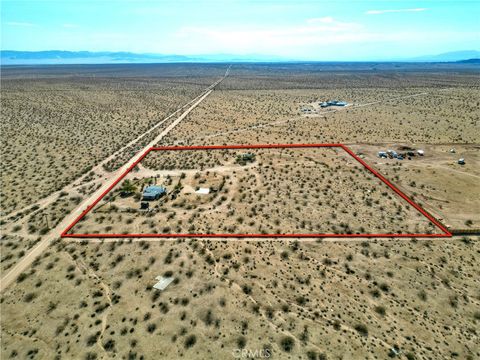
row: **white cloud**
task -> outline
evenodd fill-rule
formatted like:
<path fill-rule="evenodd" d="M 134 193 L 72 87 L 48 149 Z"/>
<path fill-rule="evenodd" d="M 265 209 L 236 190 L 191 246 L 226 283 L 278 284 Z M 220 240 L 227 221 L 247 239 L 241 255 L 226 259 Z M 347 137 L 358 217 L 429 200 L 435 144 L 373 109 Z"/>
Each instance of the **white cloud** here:
<path fill-rule="evenodd" d="M 246 27 L 242 26 L 185 26 L 171 36 L 163 37 L 161 44 L 158 38 L 158 47 L 165 53 L 190 54 L 226 53 L 235 54 L 263 54 L 289 57 L 298 59 L 303 58 L 315 58 L 325 60 L 344 59 L 373 58 L 381 55 L 375 53 L 380 46 L 386 49 L 382 55 L 392 57 L 402 55 L 407 56 L 401 52 L 420 47 L 424 48 L 426 44 L 432 44 L 452 38 L 453 34 L 449 32 L 427 31 L 419 32 L 406 29 L 402 31 L 398 30 L 382 31 L 354 22 L 343 22 L 331 17 L 322 17 L 311 19 L 306 19 L 301 23 L 295 25 Z M 473 35 L 464 33 L 463 39 L 470 39 Z"/>
<path fill-rule="evenodd" d="M 33 27 L 37 25 L 32 23 L 26 22 L 18 22 L 12 21 L 14 22 L 6 22 L 6 25 L 12 26 L 25 27 Z"/>
<path fill-rule="evenodd" d="M 329 17 L 309 19 L 302 24 L 282 27 L 234 28 L 199 27 L 189 26 L 181 28 L 175 35 L 178 45 L 182 44 L 189 47 L 193 46 L 196 52 L 205 53 L 219 51 L 227 51 L 235 53 L 262 52 L 277 52 L 281 49 L 315 46 L 322 44 L 331 44 L 338 41 L 345 42 L 353 41 L 358 38 L 358 34 L 363 28 L 361 24 L 341 22 Z"/>
<path fill-rule="evenodd" d="M 306 22 L 310 24 L 321 23 L 334 23 L 335 21 L 332 17 L 326 16 L 328 17 L 315 18 L 307 19 Z"/>
<path fill-rule="evenodd" d="M 396 9 L 376 10 L 369 10 L 364 13 L 370 15 L 375 15 L 387 13 L 393 13 L 412 12 L 420 12 L 428 10 L 427 8 L 411 8 L 407 9 Z"/>

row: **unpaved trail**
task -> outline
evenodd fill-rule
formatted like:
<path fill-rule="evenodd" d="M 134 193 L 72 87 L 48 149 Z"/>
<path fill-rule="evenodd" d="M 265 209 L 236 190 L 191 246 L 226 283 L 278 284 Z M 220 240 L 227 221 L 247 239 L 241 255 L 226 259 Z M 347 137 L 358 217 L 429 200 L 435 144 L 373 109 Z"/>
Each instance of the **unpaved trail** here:
<path fill-rule="evenodd" d="M 186 108 L 190 106 L 190 107 L 207 93 L 220 83 L 225 78 L 222 78 L 208 87 L 199 95 L 187 103 L 185 104 L 169 115 L 161 120 L 131 141 L 114 152 L 92 168 L 92 170 L 76 179 L 61 189 L 52 193 L 36 202 L 25 207 L 5 215 L 0 218 L 7 222 L 14 222 L 17 220 L 15 217 L 26 210 L 31 209 L 34 205 L 38 205 L 38 209 L 42 209 L 54 202 L 62 192 L 70 192 L 75 188 L 81 186 L 82 181 L 93 171 L 96 175 L 104 176 L 106 172 L 102 167 L 131 146 L 132 146 L 165 123 Z M 228 69 L 226 75 L 229 72 Z"/>
<path fill-rule="evenodd" d="M 299 121 L 311 118 L 319 117 L 329 113 L 334 113 L 345 110 L 354 110 L 358 108 L 375 105 L 387 102 L 411 98 L 421 96 L 430 95 L 426 92 L 421 92 L 423 93 L 419 93 L 394 97 L 385 100 L 381 100 L 373 102 L 332 109 L 330 109 L 317 113 L 319 114 L 310 115 L 306 117 L 299 117 L 265 123 L 257 124 L 244 127 L 232 130 L 219 132 L 207 135 L 201 138 L 214 138 L 219 136 L 237 133 L 246 131 L 284 124 L 295 121 Z"/>
<path fill-rule="evenodd" d="M 125 172 L 133 164 L 139 160 L 148 149 L 157 143 L 173 129 L 196 107 L 207 97 L 209 96 L 215 87 L 223 81 L 229 72 L 230 66 L 223 77 L 214 83 L 200 96 L 194 99 L 194 103 L 156 137 L 119 169 L 114 172 L 109 173 L 102 186 L 100 187 L 92 194 L 83 201 L 54 228 L 51 229 L 49 233 L 42 238 L 37 245 L 30 250 L 24 257 L 20 259 L 16 265 L 12 267 L 10 271 L 1 278 L 0 283 L 0 292 L 2 292 L 23 272 L 33 263 L 33 261 L 47 249 L 53 240 L 59 238 L 63 230 L 82 214 L 86 207 L 90 204 L 112 185 L 119 175 Z"/>
<path fill-rule="evenodd" d="M 478 175 L 474 174 L 459 170 L 454 169 L 447 166 L 439 165 L 435 165 L 434 169 L 443 169 L 448 172 L 452 172 L 460 174 L 463 176 L 467 176 L 472 177 L 479 179 L 480 179 L 480 175 Z M 409 165 L 422 168 L 427 168 L 429 167 L 423 164 L 409 164 Z"/>
<path fill-rule="evenodd" d="M 233 163 L 205 168 L 203 170 L 195 169 L 182 169 L 162 170 L 158 170 L 148 169 L 139 164 L 138 166 L 138 170 L 131 174 L 126 176 L 126 178 L 131 178 L 138 177 L 143 178 L 159 176 L 179 176 L 183 173 L 187 175 L 191 174 L 211 172 L 217 172 L 222 173 L 242 170 L 246 169 L 250 169 L 258 166 L 258 162 L 254 162 L 243 166 Z"/>

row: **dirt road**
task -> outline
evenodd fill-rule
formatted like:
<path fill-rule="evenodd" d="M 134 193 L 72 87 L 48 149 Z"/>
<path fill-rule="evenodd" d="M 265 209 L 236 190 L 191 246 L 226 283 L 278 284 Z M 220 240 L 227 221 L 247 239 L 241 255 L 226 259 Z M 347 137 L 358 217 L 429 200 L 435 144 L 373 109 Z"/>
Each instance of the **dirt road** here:
<path fill-rule="evenodd" d="M 202 91 L 202 93 L 163 119 L 131 141 L 110 155 L 91 169 L 96 174 L 104 174 L 103 166 L 127 149 L 138 142 L 172 118 L 183 110 L 187 108 L 204 96 L 208 92 L 212 90 L 216 86 L 228 75 L 230 66 L 223 77 Z M 70 183 L 61 189 L 52 193 L 44 198 L 41 199 L 35 203 L 5 215 L 0 218 L 7 223 L 18 221 L 17 215 L 18 215 L 31 208 L 36 205 L 38 209 L 42 209 L 54 202 L 62 192 L 69 192 L 80 183 L 81 183 L 83 179 L 89 176 L 90 170 L 88 173 L 81 176 Z"/>
<path fill-rule="evenodd" d="M 306 118 L 302 116 L 303 117 L 289 118 L 291 119 L 282 120 L 259 124 L 247 126 L 242 128 L 238 128 L 233 130 L 219 132 L 204 136 L 201 138 L 214 138 L 219 136 L 237 133 L 251 130 L 252 129 L 257 129 L 284 124 L 290 122 L 303 120 Z M 332 113 L 348 109 L 348 110 L 352 110 L 363 107 L 376 105 L 376 104 L 415 97 L 428 95 L 430 93 L 422 92 L 424 93 L 419 93 L 390 98 L 390 99 L 361 104 L 354 105 L 352 106 L 326 110 L 314 115 L 309 115 L 307 118 L 320 116 L 324 116 L 325 114 Z"/>
<path fill-rule="evenodd" d="M 42 254 L 55 239 L 59 238 L 63 230 L 79 216 L 84 211 L 86 207 L 102 194 L 117 178 L 122 173 L 140 158 L 146 150 L 157 143 L 173 129 L 196 107 L 212 92 L 215 87 L 223 81 L 229 72 L 230 66 L 223 77 L 208 87 L 204 93 L 198 97 L 194 99 L 192 104 L 182 114 L 141 150 L 125 164 L 119 169 L 114 172 L 108 174 L 102 186 L 100 187 L 64 218 L 61 222 L 39 241 L 37 245 L 28 252 L 8 273 L 4 275 L 0 281 L 0 292 L 2 292 L 23 272 L 29 267 L 38 256 Z M 159 126 L 165 122 L 168 118 L 150 129 L 139 137 L 128 144 L 124 148 L 134 143 L 139 140 Z M 100 166 L 112 157 L 109 157 L 96 167 L 102 168 Z"/>

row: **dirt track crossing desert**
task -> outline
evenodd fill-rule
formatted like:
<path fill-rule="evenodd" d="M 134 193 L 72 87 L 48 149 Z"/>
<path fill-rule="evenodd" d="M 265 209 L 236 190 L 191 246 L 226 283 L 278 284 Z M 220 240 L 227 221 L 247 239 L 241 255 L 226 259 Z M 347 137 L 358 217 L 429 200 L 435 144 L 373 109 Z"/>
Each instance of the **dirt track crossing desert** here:
<path fill-rule="evenodd" d="M 277 64 L 235 63 L 178 64 L 139 64 L 2 67 L 1 128 L 9 139 L 2 139 L 3 148 L 8 150 L 2 166 L 1 310 L 2 358 L 77 359 L 237 358 L 244 349 L 278 359 L 479 359 L 478 337 L 479 311 L 480 156 L 478 99 L 480 95 L 478 68 L 468 63 L 308 63 Z M 291 144 L 346 144 L 335 147 L 297 148 Z M 218 234 L 225 236 L 193 238 L 175 234 Z M 143 158 L 148 149 L 181 148 L 185 151 L 152 151 Z M 285 148 L 261 148 L 261 144 L 286 144 Z M 212 146 L 223 149 L 212 151 L 187 150 Z M 128 234 L 162 235 L 140 239 Z M 90 234 L 86 237 L 68 238 L 69 234 Z M 85 212 L 109 188 L 107 195 Z M 118 235 L 100 239 L 99 234 Z M 256 236 L 239 238 L 236 233 Z M 288 234 L 285 238 L 266 236 Z"/>

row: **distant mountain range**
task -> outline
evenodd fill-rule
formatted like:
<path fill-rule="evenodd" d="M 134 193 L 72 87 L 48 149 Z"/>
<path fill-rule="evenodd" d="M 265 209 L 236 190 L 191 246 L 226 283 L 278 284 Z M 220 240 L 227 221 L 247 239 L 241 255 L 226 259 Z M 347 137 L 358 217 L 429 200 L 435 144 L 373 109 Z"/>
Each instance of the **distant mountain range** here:
<path fill-rule="evenodd" d="M 223 54 L 201 55 L 174 55 L 147 53 L 115 52 L 66 51 L 53 50 L 47 51 L 22 51 L 2 50 L 0 53 L 0 60 L 2 65 L 37 64 L 89 64 L 112 63 L 167 63 L 190 62 L 273 62 L 286 61 L 286 59 L 272 56 L 252 54 L 253 55 L 237 55 Z"/>
<path fill-rule="evenodd" d="M 22 51 L 2 50 L 0 53 L 0 61 L 2 65 L 26 65 L 49 64 L 82 64 L 123 63 L 176 63 L 181 62 L 185 63 L 190 62 L 278 62 L 301 61 L 303 59 L 290 59 L 274 56 L 254 54 L 248 55 L 217 54 L 207 55 L 175 55 L 147 53 L 117 52 L 64 51 L 55 50 L 45 51 Z M 476 63 L 480 56 L 480 51 L 472 50 L 449 52 L 441 54 L 405 59 L 393 59 L 387 61 L 391 62 L 463 62 Z"/>
<path fill-rule="evenodd" d="M 410 61 L 421 62 L 454 62 L 475 59 L 480 59 L 480 51 L 472 50 L 464 50 L 462 51 L 457 51 L 444 53 L 436 55 L 423 56 L 410 59 Z"/>

